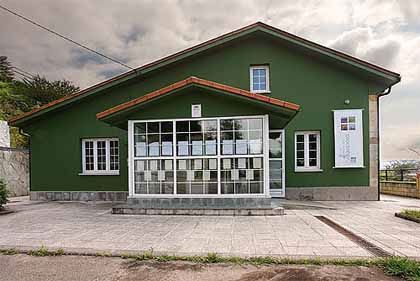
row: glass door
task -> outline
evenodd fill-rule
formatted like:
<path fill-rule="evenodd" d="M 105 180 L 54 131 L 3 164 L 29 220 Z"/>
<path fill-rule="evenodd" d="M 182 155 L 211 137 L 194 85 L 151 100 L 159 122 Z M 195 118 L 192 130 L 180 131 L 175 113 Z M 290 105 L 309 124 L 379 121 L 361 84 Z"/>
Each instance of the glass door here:
<path fill-rule="evenodd" d="M 284 130 L 269 130 L 269 165 L 270 193 L 272 197 L 285 197 L 285 180 L 284 157 Z"/>

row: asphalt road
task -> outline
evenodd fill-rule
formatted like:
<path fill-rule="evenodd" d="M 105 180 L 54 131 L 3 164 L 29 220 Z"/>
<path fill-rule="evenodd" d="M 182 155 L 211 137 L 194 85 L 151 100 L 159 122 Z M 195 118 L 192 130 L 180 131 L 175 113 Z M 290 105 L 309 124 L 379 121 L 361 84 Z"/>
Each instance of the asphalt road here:
<path fill-rule="evenodd" d="M 71 256 L 45 257 L 36 257 L 25 255 L 14 255 L 10 256 L 0 255 L 0 281 L 51 281 L 55 280 L 76 281 L 111 281 L 133 281 L 137 280 L 152 281 L 164 280 L 171 281 L 177 280 L 188 281 L 214 281 L 218 280 L 229 281 L 244 281 L 297 280 L 301 281 L 310 280 L 329 280 L 364 281 L 373 280 L 378 281 L 401 280 L 385 276 L 379 268 L 323 266 L 250 266 L 215 264 L 205 265 L 182 262 L 170 262 L 166 263 L 150 262 L 135 262 L 118 258 Z"/>

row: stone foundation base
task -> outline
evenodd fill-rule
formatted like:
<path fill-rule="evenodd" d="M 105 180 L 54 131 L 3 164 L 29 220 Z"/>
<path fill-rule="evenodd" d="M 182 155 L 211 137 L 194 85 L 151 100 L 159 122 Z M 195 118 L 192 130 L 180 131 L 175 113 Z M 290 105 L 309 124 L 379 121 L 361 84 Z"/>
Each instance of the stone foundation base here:
<path fill-rule="evenodd" d="M 125 202 L 128 196 L 128 192 L 118 192 L 113 192 L 30 192 L 30 200 L 51 201 L 112 201 Z"/>
<path fill-rule="evenodd" d="M 361 186 L 350 186 L 348 187 L 308 187 L 296 188 L 286 187 L 286 198 L 293 200 L 303 200 L 326 201 L 344 200 L 365 201 L 373 201 L 378 200 L 378 191 L 377 187 Z"/>
<path fill-rule="evenodd" d="M 128 205 L 139 208 L 151 209 L 166 208 L 174 208 L 178 209 L 197 208 L 205 209 L 220 208 L 271 208 L 271 198 L 128 198 L 127 201 Z"/>
<path fill-rule="evenodd" d="M 280 207 L 272 208 L 238 208 L 234 209 L 228 208 L 185 208 L 181 209 L 177 208 L 158 208 L 154 209 L 150 208 L 141 208 L 128 204 L 124 204 L 126 205 L 113 206 L 112 211 L 113 214 L 120 214 L 143 215 L 183 215 L 206 216 L 277 216 L 284 215 L 284 208 Z"/>

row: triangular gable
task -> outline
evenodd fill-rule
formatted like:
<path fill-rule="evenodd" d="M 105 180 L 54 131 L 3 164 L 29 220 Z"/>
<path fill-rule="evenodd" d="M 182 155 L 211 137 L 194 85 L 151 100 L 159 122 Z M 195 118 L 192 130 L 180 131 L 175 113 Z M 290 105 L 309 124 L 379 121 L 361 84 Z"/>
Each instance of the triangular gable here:
<path fill-rule="evenodd" d="M 323 55 L 352 66 L 356 68 L 367 72 L 383 80 L 388 87 L 399 82 L 401 78 L 399 74 L 370 63 L 329 48 L 323 46 L 276 28 L 260 22 L 258 22 L 220 36 L 174 54 L 144 65 L 134 70 L 122 74 L 85 89 L 79 92 L 57 100 L 9 120 L 9 124 L 13 126 L 17 126 L 33 118 L 80 99 L 138 76 L 197 54 L 214 47 L 236 39 L 257 31 L 263 32 L 296 45 Z"/>

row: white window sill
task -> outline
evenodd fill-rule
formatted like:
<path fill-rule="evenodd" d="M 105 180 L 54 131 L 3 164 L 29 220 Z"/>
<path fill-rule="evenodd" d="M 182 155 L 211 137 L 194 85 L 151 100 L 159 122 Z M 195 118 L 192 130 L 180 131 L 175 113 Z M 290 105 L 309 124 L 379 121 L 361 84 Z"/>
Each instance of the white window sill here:
<path fill-rule="evenodd" d="M 349 169 L 350 167 L 350 169 L 367 168 L 364 166 L 341 166 L 337 167 L 335 166 L 332 168 L 337 169 Z"/>
<path fill-rule="evenodd" d="M 251 90 L 250 92 L 252 93 L 259 94 L 269 94 L 272 92 L 268 90 L 269 91 L 255 91 Z"/>
<path fill-rule="evenodd" d="M 82 176 L 119 176 L 119 171 L 115 172 L 86 172 L 80 173 L 77 175 Z"/>
<path fill-rule="evenodd" d="M 295 172 L 299 173 L 314 172 L 323 172 L 323 170 L 321 169 L 295 169 Z"/>

